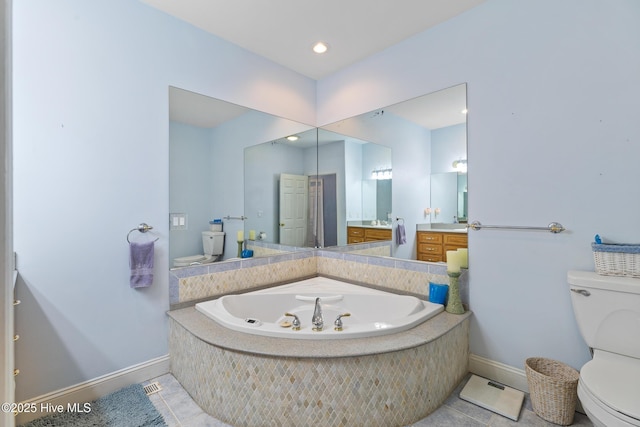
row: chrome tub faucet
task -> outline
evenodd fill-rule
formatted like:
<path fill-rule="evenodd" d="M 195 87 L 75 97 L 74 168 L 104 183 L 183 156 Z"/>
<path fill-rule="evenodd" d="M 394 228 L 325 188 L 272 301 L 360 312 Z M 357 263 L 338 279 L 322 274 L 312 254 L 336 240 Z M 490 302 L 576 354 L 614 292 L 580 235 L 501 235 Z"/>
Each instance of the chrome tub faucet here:
<path fill-rule="evenodd" d="M 314 312 L 312 319 L 312 326 L 313 324 L 312 330 L 315 331 L 322 331 L 324 325 L 322 313 L 322 309 L 320 303 L 320 297 L 317 297 L 315 301 L 315 305 Z"/>

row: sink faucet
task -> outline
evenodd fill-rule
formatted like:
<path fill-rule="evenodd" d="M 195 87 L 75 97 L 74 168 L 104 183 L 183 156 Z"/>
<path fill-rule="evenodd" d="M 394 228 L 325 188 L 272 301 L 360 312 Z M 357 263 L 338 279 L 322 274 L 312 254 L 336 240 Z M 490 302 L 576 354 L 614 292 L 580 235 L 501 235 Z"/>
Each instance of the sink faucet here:
<path fill-rule="evenodd" d="M 320 299 L 318 296 L 315 301 L 315 305 L 314 312 L 312 319 L 312 326 L 313 324 L 312 330 L 317 331 L 322 331 L 324 323 L 323 322 L 322 311 L 320 303 Z"/>

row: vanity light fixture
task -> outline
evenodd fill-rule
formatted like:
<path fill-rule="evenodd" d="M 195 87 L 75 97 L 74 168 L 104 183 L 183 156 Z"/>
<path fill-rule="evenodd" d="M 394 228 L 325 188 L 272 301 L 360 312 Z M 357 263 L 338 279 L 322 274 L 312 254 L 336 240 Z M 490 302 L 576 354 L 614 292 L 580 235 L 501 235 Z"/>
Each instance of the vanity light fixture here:
<path fill-rule="evenodd" d="M 452 163 L 453 168 L 454 168 L 458 171 L 456 172 L 460 172 L 464 173 L 467 172 L 467 160 L 456 160 Z"/>
<path fill-rule="evenodd" d="M 324 42 L 320 41 L 315 44 L 314 44 L 312 48 L 313 52 L 317 53 L 318 54 L 323 54 L 327 52 L 329 48 L 329 45 Z"/>
<path fill-rule="evenodd" d="M 291 142 L 295 142 L 296 141 L 299 139 L 299 136 L 295 135 L 289 135 L 291 136 L 287 136 L 286 139 Z"/>
<path fill-rule="evenodd" d="M 392 170 L 393 169 L 390 168 L 386 169 L 374 169 L 371 174 L 371 179 L 382 180 L 388 179 L 392 179 Z"/>

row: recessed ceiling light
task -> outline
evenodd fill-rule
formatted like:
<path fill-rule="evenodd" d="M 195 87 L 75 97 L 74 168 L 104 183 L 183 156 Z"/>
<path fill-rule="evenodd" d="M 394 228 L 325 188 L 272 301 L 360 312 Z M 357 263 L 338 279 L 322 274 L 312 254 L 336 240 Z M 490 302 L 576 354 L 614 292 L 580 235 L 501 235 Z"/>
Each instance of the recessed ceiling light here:
<path fill-rule="evenodd" d="M 329 48 L 328 44 L 324 42 L 317 42 L 312 48 L 314 52 L 318 54 L 322 54 L 326 52 Z"/>
<path fill-rule="evenodd" d="M 468 112 L 469 111 L 465 108 L 466 109 L 461 110 L 462 115 L 463 114 L 467 114 Z"/>
<path fill-rule="evenodd" d="M 296 135 L 290 135 L 292 136 L 288 136 L 286 139 L 292 142 L 296 141 L 300 138 Z"/>

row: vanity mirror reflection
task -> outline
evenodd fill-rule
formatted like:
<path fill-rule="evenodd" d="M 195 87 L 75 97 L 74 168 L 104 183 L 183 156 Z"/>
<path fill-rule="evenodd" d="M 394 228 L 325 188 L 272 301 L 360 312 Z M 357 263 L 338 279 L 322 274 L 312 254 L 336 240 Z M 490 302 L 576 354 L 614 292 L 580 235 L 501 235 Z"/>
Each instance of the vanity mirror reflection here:
<path fill-rule="evenodd" d="M 292 247 L 315 247 L 318 236 L 313 223 L 308 219 L 318 205 L 315 201 L 315 193 L 318 182 L 317 175 L 318 155 L 317 128 L 286 135 L 261 144 L 254 145 L 244 149 L 244 211 L 247 218 L 245 222 L 245 233 L 250 242 L 258 241 L 264 246 L 269 243 Z"/>
<path fill-rule="evenodd" d="M 393 178 L 392 151 L 389 147 L 322 128 L 318 130 L 319 173 L 321 177 L 336 176 L 337 186 L 337 205 L 336 220 L 331 224 L 322 224 L 326 236 L 330 235 L 331 239 L 325 239 L 323 247 L 340 246 L 372 240 L 391 240 L 392 186 Z M 364 228 L 377 230 L 371 232 L 372 238 L 364 238 Z M 335 227 L 329 234 L 330 227 Z"/>
<path fill-rule="evenodd" d="M 245 230 L 253 246 L 258 240 L 261 252 L 271 244 L 289 247 L 331 247 L 347 245 L 347 223 L 349 218 L 366 219 L 368 224 L 380 217 L 390 232 L 388 221 L 391 211 L 391 149 L 379 145 L 322 129 L 316 129 L 281 138 L 245 149 L 245 212 L 248 218 L 245 222 Z"/>
<path fill-rule="evenodd" d="M 416 230 L 423 228 L 455 228 L 454 218 L 463 222 L 466 217 L 466 173 L 458 172 L 453 162 L 466 163 L 466 83 L 456 86 L 318 128 L 253 110 L 177 88 L 170 88 L 170 264 L 175 258 L 203 254 L 202 232 L 208 230 L 210 221 L 222 218 L 225 235 L 224 253 L 217 259 L 224 260 L 237 257 L 236 234 L 241 231 L 244 239 L 253 238 L 267 245 L 275 245 L 278 253 L 302 247 L 340 247 L 348 244 L 347 223 L 376 221 L 376 226 L 395 230 L 399 218 L 403 219 L 408 243 L 402 245 L 392 244 L 392 256 L 404 259 L 417 259 Z M 287 209 L 280 202 L 297 196 L 280 196 L 281 179 L 289 179 L 288 175 L 306 177 L 307 199 L 303 202 L 288 205 L 304 207 L 307 211 L 305 233 L 294 231 L 300 227 L 289 226 L 279 215 Z M 440 184 L 439 174 L 450 174 L 460 180 L 453 189 Z M 373 179 L 373 173 L 386 175 L 392 179 Z M 298 136 L 296 143 L 286 140 L 287 136 Z M 374 160 L 367 160 L 367 154 L 375 152 Z M 438 199 L 439 194 L 447 195 L 447 202 Z M 323 221 L 316 213 L 322 207 Z M 269 255 L 268 250 L 256 255 Z M 174 224 L 174 214 L 180 214 Z"/>
<path fill-rule="evenodd" d="M 315 129 L 311 126 L 219 100 L 179 88 L 169 87 L 169 200 L 170 220 L 169 253 L 170 265 L 174 267 L 231 259 L 237 257 L 237 237 L 245 233 L 245 215 L 255 221 L 255 213 L 245 209 L 245 170 L 256 171 L 266 167 L 267 162 L 260 158 L 254 159 L 252 164 L 245 166 L 244 148 L 278 141 L 285 136 L 300 134 L 310 131 L 315 135 Z M 212 254 L 205 253 L 205 238 L 218 238 L 202 234 L 221 226 L 209 223 L 221 219 L 224 236 L 222 250 L 214 249 Z M 316 161 L 311 155 L 308 159 L 310 173 L 314 173 Z M 250 179 L 250 183 L 261 184 Z"/>
<path fill-rule="evenodd" d="M 399 222 L 405 226 L 406 244 L 399 245 L 394 242 L 391 246 L 391 256 L 404 259 L 420 259 L 417 232 L 443 229 L 448 231 L 465 232 L 465 226 L 458 223 L 466 221 L 467 213 L 467 197 L 466 170 L 461 169 L 467 160 L 466 115 L 466 83 L 366 113 L 322 127 L 322 129 L 386 147 L 391 151 L 392 163 L 391 197 L 392 205 L 388 218 L 394 233 Z M 364 228 L 372 228 L 367 223 L 369 219 L 362 218 Z M 375 218 L 378 226 L 380 218 Z"/>

